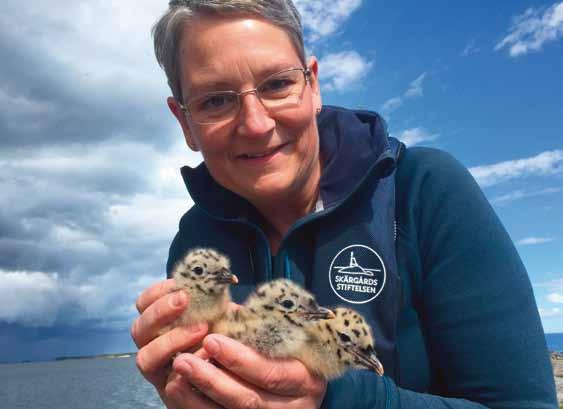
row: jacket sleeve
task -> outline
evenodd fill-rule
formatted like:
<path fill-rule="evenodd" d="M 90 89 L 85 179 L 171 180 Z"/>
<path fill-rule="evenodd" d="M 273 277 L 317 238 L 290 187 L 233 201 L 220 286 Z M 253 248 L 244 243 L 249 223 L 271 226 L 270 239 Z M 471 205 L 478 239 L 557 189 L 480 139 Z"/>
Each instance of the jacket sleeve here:
<path fill-rule="evenodd" d="M 489 408 L 538 409 L 557 408 L 553 376 L 543 331 L 528 275 L 511 240 L 486 199 L 467 170 L 450 156 L 437 150 L 419 148 L 407 150 L 399 168 L 397 178 L 397 215 L 399 226 L 399 240 L 406 237 L 414 251 L 407 254 L 419 260 L 397 260 L 418 267 L 418 271 L 409 270 L 413 291 L 412 303 L 418 316 L 430 367 L 428 390 L 415 392 L 401 387 L 387 377 L 382 378 L 366 372 L 356 371 L 330 383 L 323 408 L 463 409 Z M 416 370 L 417 361 L 401 365 L 401 370 Z"/>

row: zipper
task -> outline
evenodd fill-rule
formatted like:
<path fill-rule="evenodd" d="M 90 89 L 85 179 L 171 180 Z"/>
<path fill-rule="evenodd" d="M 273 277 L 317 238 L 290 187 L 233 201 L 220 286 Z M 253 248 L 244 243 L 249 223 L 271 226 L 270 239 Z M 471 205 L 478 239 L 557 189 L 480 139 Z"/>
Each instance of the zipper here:
<path fill-rule="evenodd" d="M 391 392 L 389 386 L 389 382 L 385 376 L 383 376 L 382 379 L 384 384 L 385 392 L 385 409 L 391 409 Z"/>
<path fill-rule="evenodd" d="M 240 224 L 248 226 L 255 230 L 258 234 L 262 240 L 265 245 L 265 249 L 266 257 L 265 256 L 266 264 L 266 281 L 272 280 L 272 258 L 270 249 L 268 241 L 263 231 L 256 225 L 252 223 L 247 221 L 233 220 L 212 215 L 208 212 L 202 207 L 199 207 L 206 215 L 212 219 L 228 223 Z M 254 264 L 251 251 L 249 248 L 249 254 L 251 263 L 251 267 L 254 271 Z"/>
<path fill-rule="evenodd" d="M 289 279 L 291 279 L 291 273 L 290 262 L 286 252 L 284 250 L 284 278 Z"/>

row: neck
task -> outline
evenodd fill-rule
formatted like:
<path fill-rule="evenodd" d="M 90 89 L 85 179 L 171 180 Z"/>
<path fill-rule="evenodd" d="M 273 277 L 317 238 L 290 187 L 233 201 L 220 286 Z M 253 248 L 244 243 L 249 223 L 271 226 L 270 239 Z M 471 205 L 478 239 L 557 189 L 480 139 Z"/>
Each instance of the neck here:
<path fill-rule="evenodd" d="M 321 164 L 319 159 L 316 163 L 311 176 L 305 184 L 295 189 L 283 193 L 274 197 L 269 197 L 264 200 L 254 204 L 266 220 L 266 225 L 263 227 L 268 238 L 273 255 L 276 254 L 282 239 L 294 223 L 314 210 L 319 196 L 319 185 L 321 173 Z"/>
<path fill-rule="evenodd" d="M 268 224 L 264 228 L 269 241 L 271 249 L 273 254 L 277 253 L 281 241 L 291 227 L 296 221 L 310 213 L 314 210 L 318 197 L 318 186 L 312 194 L 300 201 L 279 199 L 269 205 L 259 206 L 258 209 L 264 217 Z"/>

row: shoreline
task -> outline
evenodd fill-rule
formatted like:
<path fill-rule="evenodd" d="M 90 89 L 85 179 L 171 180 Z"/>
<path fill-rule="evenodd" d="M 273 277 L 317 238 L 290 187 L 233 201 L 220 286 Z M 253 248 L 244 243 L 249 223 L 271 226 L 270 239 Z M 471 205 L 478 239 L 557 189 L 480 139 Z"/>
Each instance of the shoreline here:
<path fill-rule="evenodd" d="M 78 360 L 101 359 L 121 359 L 130 358 L 136 356 L 137 352 L 126 352 L 122 353 L 100 354 L 91 355 L 73 356 L 61 356 L 49 359 L 41 360 L 27 360 L 8 362 L 0 362 L 0 365 L 32 364 L 37 363 L 59 362 L 63 361 L 72 360 Z"/>

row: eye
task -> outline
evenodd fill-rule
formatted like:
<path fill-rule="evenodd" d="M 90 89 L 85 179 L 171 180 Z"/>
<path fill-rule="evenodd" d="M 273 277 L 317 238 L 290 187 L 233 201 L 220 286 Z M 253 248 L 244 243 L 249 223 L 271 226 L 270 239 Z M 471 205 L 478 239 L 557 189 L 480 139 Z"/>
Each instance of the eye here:
<path fill-rule="evenodd" d="M 260 85 L 258 90 L 262 97 L 269 98 L 284 98 L 290 94 L 294 89 L 296 85 L 296 82 L 291 73 L 287 73 L 282 75 L 270 78 Z"/>
<path fill-rule="evenodd" d="M 260 91 L 263 92 L 278 91 L 286 88 L 291 86 L 293 84 L 292 83 L 289 79 L 285 78 L 274 78 L 267 81 L 260 87 Z"/>
<path fill-rule="evenodd" d="M 193 268 L 192 271 L 194 274 L 198 275 L 198 276 L 203 274 L 203 268 L 199 266 L 197 266 Z"/>
<path fill-rule="evenodd" d="M 281 304 L 284 308 L 289 310 L 289 309 L 293 308 L 294 304 L 294 302 L 290 300 L 287 299 L 283 301 L 282 300 Z"/>
<path fill-rule="evenodd" d="M 351 341 L 351 338 L 346 334 L 342 333 L 338 333 L 339 336 L 342 342 L 347 343 Z"/>
<path fill-rule="evenodd" d="M 226 93 L 220 93 L 210 94 L 204 95 L 194 101 L 190 104 L 189 108 L 197 113 L 201 113 L 203 112 L 207 113 L 222 112 L 231 109 L 235 104 L 235 95 L 230 93 L 224 92 Z"/>
<path fill-rule="evenodd" d="M 228 98 L 226 95 L 222 94 L 219 94 L 215 95 L 211 95 L 205 98 L 200 105 L 203 109 L 215 109 L 223 107 L 224 105 L 228 103 Z"/>

